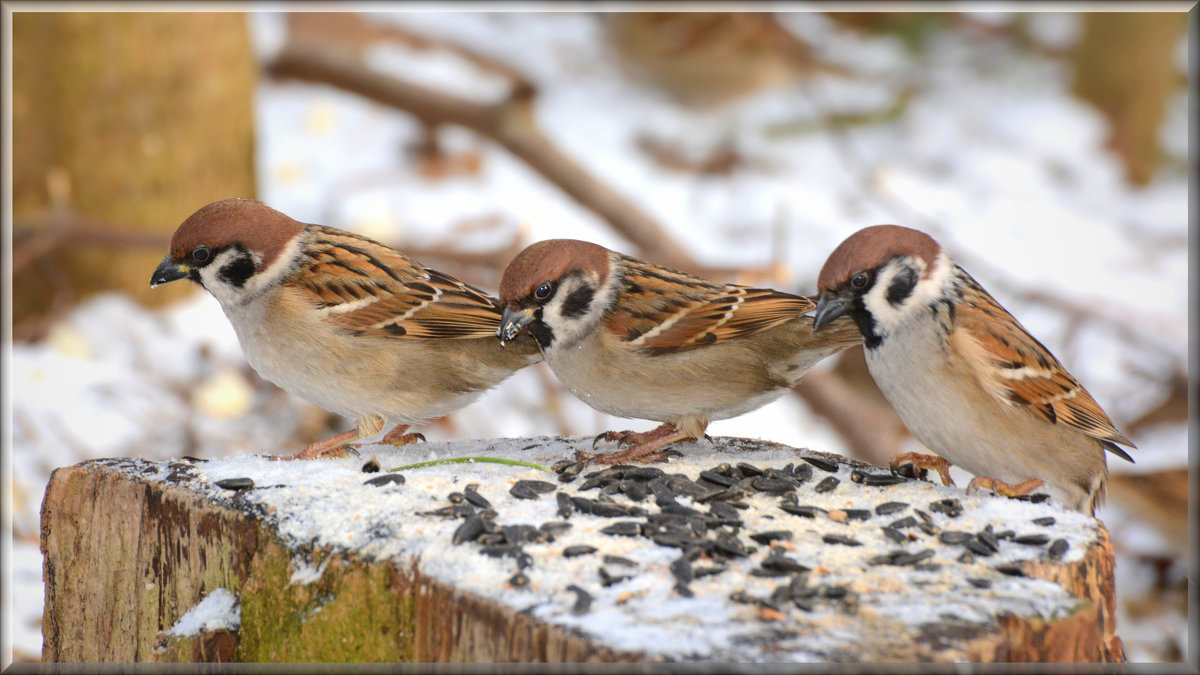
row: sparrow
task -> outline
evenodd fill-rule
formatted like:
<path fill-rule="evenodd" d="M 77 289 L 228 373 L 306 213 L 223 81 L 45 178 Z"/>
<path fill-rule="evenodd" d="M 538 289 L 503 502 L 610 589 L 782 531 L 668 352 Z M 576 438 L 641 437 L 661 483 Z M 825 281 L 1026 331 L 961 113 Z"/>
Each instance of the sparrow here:
<path fill-rule="evenodd" d="M 580 454 L 601 464 L 666 460 L 660 449 L 671 443 L 701 438 L 710 421 L 729 418 L 758 408 L 786 393 L 818 360 L 860 343 L 860 336 L 853 322 L 845 320 L 816 335 L 806 314 L 815 308 L 815 300 L 769 289 L 717 283 L 639 260 L 584 241 L 557 239 L 534 243 L 516 256 L 502 273 L 499 292 L 504 315 L 497 335 L 503 344 L 525 334 L 533 335 L 549 367 L 570 392 L 596 410 L 616 416 L 660 421 L 660 427 L 646 433 L 607 432 L 597 437 L 630 445 L 626 450 L 600 456 Z"/>
<path fill-rule="evenodd" d="M 354 418 L 356 428 L 310 445 L 292 457 L 301 459 L 345 454 L 342 445 L 375 436 L 389 423 L 396 425 L 381 441 L 399 445 L 420 439 L 420 434 L 407 434 L 409 426 L 456 411 L 519 369 L 542 359 L 533 339 L 505 348 L 495 343 L 502 312 L 496 298 L 368 238 L 331 227 L 301 223 L 255 200 L 229 199 L 205 205 L 183 222 L 172 236 L 169 252 L 151 276 L 151 287 L 185 278 L 197 283 L 216 298 L 233 327 L 249 363 L 259 375 L 287 391 L 332 412 Z"/>
<path fill-rule="evenodd" d="M 1132 462 L 1121 446 L 1135 447 L 1113 424 L 1097 403 L 1061 363 L 929 236 L 916 230 L 891 224 L 864 228 L 843 241 L 826 260 L 818 278 L 819 299 L 814 321 L 817 330 L 849 315 L 861 330 L 866 362 L 873 379 L 914 436 L 941 459 L 912 453 L 896 459 L 938 469 L 944 483 L 950 484 L 947 460 L 976 475 L 967 490 L 986 488 L 1008 496 L 1027 495 L 1044 484 L 1066 506 L 1090 515 L 1103 502 L 1108 474 L 1105 451 Z"/>

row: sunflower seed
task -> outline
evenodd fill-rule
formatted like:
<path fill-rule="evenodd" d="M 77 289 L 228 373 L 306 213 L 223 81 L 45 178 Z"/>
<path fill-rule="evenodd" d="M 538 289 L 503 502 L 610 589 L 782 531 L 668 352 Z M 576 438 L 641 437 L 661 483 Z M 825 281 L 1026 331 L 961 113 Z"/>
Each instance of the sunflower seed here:
<path fill-rule="evenodd" d="M 996 551 L 990 548 L 976 537 L 964 542 L 964 546 L 971 552 L 985 557 L 993 555 Z"/>
<path fill-rule="evenodd" d="M 558 492 L 556 495 L 556 500 L 557 504 L 556 515 L 561 518 L 570 518 L 574 510 L 570 495 L 563 492 Z"/>
<path fill-rule="evenodd" d="M 949 517 L 954 518 L 960 516 L 964 512 L 964 508 L 959 500 L 951 498 L 940 500 L 929 504 L 930 511 L 937 513 L 943 513 Z"/>
<path fill-rule="evenodd" d="M 1054 517 L 1041 517 L 1032 520 L 1033 523 L 1040 526 L 1049 526 L 1054 525 L 1056 521 Z"/>
<path fill-rule="evenodd" d="M 871 518 L 871 511 L 866 509 L 843 509 L 844 514 L 848 519 L 855 520 L 865 520 Z"/>
<path fill-rule="evenodd" d="M 400 485 L 404 485 L 406 481 L 404 475 L 397 473 L 390 473 L 369 479 L 363 482 L 367 485 L 377 486 L 376 487 L 393 484 Z"/>
<path fill-rule="evenodd" d="M 974 577 L 968 577 L 967 580 L 969 583 L 978 588 L 989 588 L 992 584 L 990 579 Z"/>
<path fill-rule="evenodd" d="M 637 536 L 641 534 L 641 524 L 633 521 L 621 521 L 601 529 L 600 531 L 605 534 L 620 536 Z"/>
<path fill-rule="evenodd" d="M 483 519 L 477 515 L 472 515 L 464 520 L 456 529 L 452 536 L 452 544 L 457 545 L 467 541 L 473 541 L 485 532 Z"/>
<path fill-rule="evenodd" d="M 792 539 L 792 532 L 788 530 L 773 530 L 748 535 L 750 538 L 760 544 L 769 545 L 771 541 L 786 541 Z"/>
<path fill-rule="evenodd" d="M 774 571 L 790 573 L 806 572 L 812 569 L 789 557 L 772 553 L 762 560 L 760 564 L 763 568 Z"/>
<path fill-rule="evenodd" d="M 237 491 L 255 487 L 254 481 L 248 477 L 238 477 L 219 480 L 215 482 L 216 486 L 224 489 Z"/>
<path fill-rule="evenodd" d="M 685 557 L 680 557 L 670 563 L 669 570 L 676 580 L 678 584 L 686 586 L 694 579 L 694 573 L 690 561 Z"/>
<path fill-rule="evenodd" d="M 694 577 L 696 578 L 717 575 L 727 570 L 726 568 L 713 566 L 705 566 L 703 567 L 693 567 L 692 572 Z"/>
<path fill-rule="evenodd" d="M 700 479 L 713 484 L 724 488 L 728 488 L 734 485 L 736 481 L 729 477 L 716 473 L 713 471 L 705 470 L 707 471 L 701 471 L 699 475 Z"/>
<path fill-rule="evenodd" d="M 854 538 L 838 534 L 826 534 L 821 537 L 825 543 L 834 544 L 840 544 L 850 546 L 859 546 L 862 544 Z"/>
<path fill-rule="evenodd" d="M 377 458 L 372 457 L 372 458 L 362 465 L 361 470 L 364 473 L 375 473 L 379 472 L 381 468 Z"/>
<path fill-rule="evenodd" d="M 1055 540 L 1049 547 L 1047 551 L 1047 556 L 1052 560 L 1060 560 L 1065 554 L 1069 548 L 1069 542 L 1061 538 Z"/>
<path fill-rule="evenodd" d="M 689 587 L 683 584 L 676 584 L 673 589 L 677 593 L 682 597 L 690 598 L 694 597 L 694 593 L 691 591 Z"/>
<path fill-rule="evenodd" d="M 571 609 L 572 614 L 579 615 L 587 613 L 589 611 L 592 600 L 592 596 L 576 585 L 573 584 L 566 587 L 566 590 L 576 594 L 576 599 L 574 604 Z"/>
<path fill-rule="evenodd" d="M 814 506 L 806 506 L 790 504 L 781 504 L 780 509 L 787 513 L 794 515 L 810 518 L 814 518 L 818 514 L 825 514 L 828 510 Z"/>
<path fill-rule="evenodd" d="M 529 582 L 529 577 L 522 572 L 518 572 L 510 577 L 508 581 L 509 585 L 518 588 L 522 588 L 528 586 Z"/>
<path fill-rule="evenodd" d="M 974 534 L 968 532 L 956 531 L 951 531 L 947 530 L 941 532 L 938 536 L 940 542 L 953 545 L 958 544 L 963 544 L 969 540 L 974 539 Z"/>
<path fill-rule="evenodd" d="M 859 469 L 854 469 L 851 474 L 851 481 L 868 486 L 875 486 L 884 487 L 898 484 L 908 481 L 905 477 L 890 473 L 886 474 L 865 472 Z"/>
<path fill-rule="evenodd" d="M 911 516 L 905 516 L 890 523 L 887 527 L 889 527 L 898 530 L 917 525 L 917 520 Z"/>
<path fill-rule="evenodd" d="M 802 484 L 813 477 L 813 467 L 809 464 L 800 464 L 795 466 L 791 473 L 793 478 L 797 480 L 798 484 Z"/>
<path fill-rule="evenodd" d="M 763 470 L 745 462 L 736 464 L 736 468 L 746 477 L 751 477 L 760 476 L 764 474 Z"/>
<path fill-rule="evenodd" d="M 976 535 L 977 539 L 994 553 L 999 551 L 999 541 L 989 529 L 980 530 Z"/>
<path fill-rule="evenodd" d="M 1022 568 L 1016 564 L 1005 564 L 1003 565 L 999 565 L 993 568 L 997 571 L 1010 576 L 1024 577 L 1025 574 Z"/>
<path fill-rule="evenodd" d="M 803 456 L 802 459 L 809 464 L 824 471 L 832 473 L 838 471 L 838 464 L 834 462 L 818 457 L 808 456 Z"/>
<path fill-rule="evenodd" d="M 625 480 L 620 483 L 621 490 L 631 501 L 638 502 L 644 501 L 650 494 L 650 490 L 645 483 L 632 480 Z"/>
<path fill-rule="evenodd" d="M 631 567 L 636 567 L 637 563 L 634 561 L 620 556 L 612 555 L 605 555 L 603 558 L 603 563 L 608 564 L 619 565 Z"/>
<path fill-rule="evenodd" d="M 908 539 L 904 533 L 890 527 L 880 528 L 887 537 L 897 543 L 907 543 Z"/>
<path fill-rule="evenodd" d="M 814 492 L 822 493 L 829 492 L 833 490 L 839 485 L 840 481 L 834 476 L 828 476 L 813 487 Z"/>
<path fill-rule="evenodd" d="M 1049 536 L 1044 534 L 1028 534 L 1012 538 L 1013 543 L 1031 546 L 1042 546 L 1049 542 Z"/>
<path fill-rule="evenodd" d="M 787 492 L 796 489 L 796 484 L 789 480 L 771 478 L 764 476 L 759 476 L 751 479 L 751 487 L 758 492 L 775 493 Z"/>
<path fill-rule="evenodd" d="M 579 556 L 586 555 L 596 552 L 598 549 L 593 546 L 584 544 L 568 546 L 562 550 L 562 555 L 567 558 L 571 558 Z"/>

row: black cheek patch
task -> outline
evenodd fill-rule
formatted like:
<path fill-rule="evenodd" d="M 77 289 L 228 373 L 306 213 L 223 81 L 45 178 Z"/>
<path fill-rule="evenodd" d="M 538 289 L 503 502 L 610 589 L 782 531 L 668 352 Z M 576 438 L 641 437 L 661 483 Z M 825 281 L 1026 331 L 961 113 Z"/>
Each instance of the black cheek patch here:
<path fill-rule="evenodd" d="M 539 320 L 535 320 L 527 325 L 526 330 L 535 340 L 543 350 L 549 348 L 554 339 L 552 331 L 546 324 Z"/>
<path fill-rule="evenodd" d="M 570 293 L 564 301 L 561 310 L 562 316 L 566 318 L 576 318 L 585 314 L 595 294 L 595 290 L 588 286 L 583 286 Z"/>
<path fill-rule="evenodd" d="M 886 298 L 892 307 L 899 307 L 906 299 L 910 297 L 917 281 L 916 273 L 910 269 L 905 269 L 895 276 L 888 289 Z"/>
<path fill-rule="evenodd" d="M 856 295 L 853 300 L 850 310 L 848 314 L 858 327 L 864 339 L 864 348 L 871 350 L 876 348 L 880 345 L 882 340 L 875 330 L 875 322 L 872 316 L 865 308 L 861 295 Z"/>
<path fill-rule="evenodd" d="M 248 254 L 241 253 L 220 269 L 218 273 L 218 278 L 222 281 L 236 287 L 241 288 L 245 283 L 256 271 L 254 263 Z"/>

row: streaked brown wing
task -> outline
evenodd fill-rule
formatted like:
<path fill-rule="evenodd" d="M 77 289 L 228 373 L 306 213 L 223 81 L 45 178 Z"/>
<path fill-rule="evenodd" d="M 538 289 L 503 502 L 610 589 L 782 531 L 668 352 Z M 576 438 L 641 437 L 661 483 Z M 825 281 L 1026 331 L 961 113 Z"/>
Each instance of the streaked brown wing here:
<path fill-rule="evenodd" d="M 772 290 L 709 282 L 681 272 L 647 265 L 628 258 L 630 264 L 624 276 L 621 301 L 606 319 L 606 328 L 622 340 L 641 349 L 650 356 L 684 351 L 759 332 L 814 310 L 815 303 L 808 299 Z"/>
<path fill-rule="evenodd" d="M 426 268 L 399 252 L 362 237 L 330 228 L 311 226 L 319 232 L 318 237 L 308 252 L 308 268 L 302 285 L 326 320 L 357 334 L 407 339 L 495 337 L 501 314 L 495 300 L 485 293 L 445 274 Z"/>
<path fill-rule="evenodd" d="M 957 305 L 955 316 L 955 335 L 960 346 L 986 389 L 1003 402 L 1021 407 L 1049 422 L 1069 426 L 1103 442 L 1135 447 L 1115 426 L 1093 398 L 1040 342 L 1030 335 L 1018 321 L 971 279 L 964 289 L 963 301 Z M 1107 449 L 1128 459 L 1128 455 L 1113 446 Z"/>

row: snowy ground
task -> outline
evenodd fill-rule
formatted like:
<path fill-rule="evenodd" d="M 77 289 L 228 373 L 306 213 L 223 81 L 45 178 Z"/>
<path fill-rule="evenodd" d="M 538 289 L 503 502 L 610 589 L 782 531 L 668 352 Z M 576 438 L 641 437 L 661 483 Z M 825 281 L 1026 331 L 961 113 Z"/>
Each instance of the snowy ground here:
<path fill-rule="evenodd" d="M 784 264 L 792 276 L 781 288 L 810 294 L 824 256 L 848 234 L 866 225 L 890 221 L 927 230 L 1070 368 L 1121 427 L 1161 400 L 1165 373 L 1187 363 L 1187 180 L 1182 171 L 1165 171 L 1143 190 L 1125 185 L 1117 158 L 1104 150 L 1105 121 L 1069 93 L 1065 66 L 947 33 L 919 60 L 891 38 L 866 38 L 840 30 L 818 14 L 789 14 L 785 22 L 829 60 L 853 67 L 861 77 L 808 79 L 804 88 L 766 92 L 708 114 L 684 108 L 623 78 L 608 55 L 597 22 L 583 14 L 405 13 L 376 18 L 463 44 L 515 67 L 537 85 L 540 128 L 567 153 L 662 222 L 698 261 L 713 266 Z M 317 410 L 257 380 L 244 362 L 232 331 L 214 300 L 201 294 L 168 310 L 150 313 L 111 293 L 82 305 L 40 344 L 14 344 L 6 373 L 11 383 L 12 530 L 11 580 L 3 595 L 15 658 L 39 658 L 42 599 L 38 523 L 41 494 L 53 468 L 103 456 L 212 457 L 279 450 Z M 417 137 L 417 124 L 400 113 L 327 88 L 262 81 L 256 100 L 259 198 L 294 217 L 353 230 L 403 246 L 405 241 L 482 251 L 516 230 L 527 241 L 570 236 L 633 252 L 629 242 L 511 156 L 457 128 L 441 131 L 449 149 L 479 147 L 484 161 L 479 174 L 430 182 L 407 163 L 404 148 Z M 430 440 L 594 433 L 610 428 L 649 429 L 652 423 L 611 419 L 562 396 L 564 430 L 544 405 L 546 386 L 533 369 L 518 373 L 481 400 L 424 431 Z M 792 396 L 752 413 L 710 426 L 711 435 L 751 437 L 842 453 L 843 441 Z M 704 176 L 664 171 L 636 147 L 634 138 L 643 132 L 699 155 L 728 142 L 754 163 L 728 176 Z M 368 62 L 414 79 L 486 99 L 493 91 L 460 63 L 419 57 L 395 48 L 375 48 Z M 1187 464 L 1187 429 L 1181 423 L 1137 439 L 1136 465 L 1114 462 L 1113 471 L 1143 471 Z M 896 121 L 834 131 L 780 132 L 827 116 L 884 109 L 909 85 L 919 92 Z M 1151 635 L 1119 622 L 1131 660 L 1153 660 L 1163 635 L 1177 634 L 1186 649 L 1181 613 Z M 1169 548 L 1112 504 L 1099 517 L 1123 525 L 1113 538 L 1134 553 Z M 1161 137 L 1168 154 L 1182 166 L 1187 154 L 1186 94 L 1173 100 Z M 1049 43 L 1073 40 L 1075 16 L 1035 15 L 1036 33 Z M 1096 317 L 1073 326 L 1056 310 L 1025 297 L 1033 290 L 1088 308 Z M 1131 556 L 1120 558 L 1118 597 L 1145 584 L 1145 572 Z M 250 23 L 264 51 L 281 32 L 280 15 L 255 14 Z M 455 225 L 480 217 L 496 218 L 498 230 L 464 232 Z M 785 244 L 773 244 L 781 226 Z"/>

